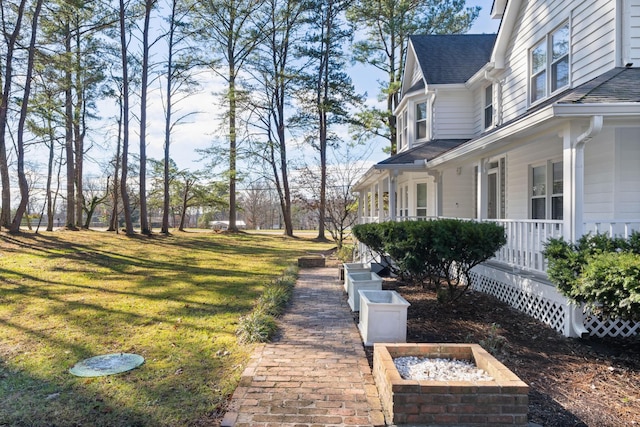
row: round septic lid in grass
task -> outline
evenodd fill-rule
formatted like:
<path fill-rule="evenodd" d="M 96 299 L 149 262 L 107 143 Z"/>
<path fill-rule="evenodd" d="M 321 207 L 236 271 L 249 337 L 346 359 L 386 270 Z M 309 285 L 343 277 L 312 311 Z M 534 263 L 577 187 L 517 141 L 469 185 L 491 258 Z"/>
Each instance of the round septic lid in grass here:
<path fill-rule="evenodd" d="M 144 358 L 139 355 L 127 353 L 117 353 L 97 356 L 83 360 L 75 364 L 69 371 L 72 374 L 81 377 L 94 377 L 110 375 L 125 372 L 133 369 L 144 363 Z"/>

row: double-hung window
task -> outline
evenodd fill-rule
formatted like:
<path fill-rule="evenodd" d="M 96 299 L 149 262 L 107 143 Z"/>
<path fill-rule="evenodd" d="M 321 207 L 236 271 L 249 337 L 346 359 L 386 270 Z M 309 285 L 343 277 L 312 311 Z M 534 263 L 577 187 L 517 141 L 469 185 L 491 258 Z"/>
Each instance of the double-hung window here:
<path fill-rule="evenodd" d="M 533 48 L 530 53 L 530 101 L 534 103 L 569 85 L 569 61 L 570 47 L 569 24 L 565 23 L 548 35 Z"/>
<path fill-rule="evenodd" d="M 416 215 L 418 218 L 425 219 L 427 216 L 427 183 L 417 183 L 416 186 Z"/>
<path fill-rule="evenodd" d="M 404 143 L 402 128 L 403 130 L 403 118 L 402 113 L 398 118 L 398 123 L 397 130 L 398 128 L 397 141 L 397 152 L 401 151 L 403 147 L 405 142 Z"/>
<path fill-rule="evenodd" d="M 563 166 L 562 162 L 549 162 L 543 165 L 535 166 L 530 168 L 530 181 L 531 185 L 530 189 L 531 199 L 531 219 L 544 219 L 563 220 Z"/>
<path fill-rule="evenodd" d="M 484 116 L 484 129 L 488 129 L 488 128 L 492 127 L 493 123 L 493 87 L 494 86 L 490 85 L 485 88 Z"/>
<path fill-rule="evenodd" d="M 415 137 L 416 140 L 423 139 L 427 137 L 427 106 L 426 102 L 423 102 L 416 104 L 415 119 L 416 132 Z"/>

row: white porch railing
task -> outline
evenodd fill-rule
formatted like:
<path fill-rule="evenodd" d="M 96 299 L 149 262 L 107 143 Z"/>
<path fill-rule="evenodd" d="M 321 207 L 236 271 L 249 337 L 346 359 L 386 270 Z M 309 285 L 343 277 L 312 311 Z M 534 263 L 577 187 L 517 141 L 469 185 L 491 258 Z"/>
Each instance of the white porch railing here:
<path fill-rule="evenodd" d="M 589 233 L 596 234 L 596 233 L 603 234 L 607 234 L 610 236 L 614 236 L 628 238 L 633 231 L 640 231 L 640 219 L 634 220 L 605 220 L 587 221 L 584 225 L 584 230 L 585 234 Z"/>
<path fill-rule="evenodd" d="M 545 243 L 551 238 L 560 238 L 563 234 L 563 225 L 562 221 L 549 220 L 511 220 L 501 219 L 499 220 L 489 220 L 502 225 L 505 229 L 507 240 L 506 244 L 496 253 L 494 260 L 507 264 L 514 268 L 532 272 L 545 273 L 547 268 L 547 261 L 543 254 Z"/>
<path fill-rule="evenodd" d="M 563 222 L 555 220 L 530 220 L 490 219 L 484 220 L 500 224 L 504 227 L 507 240 L 506 244 L 497 252 L 493 260 L 508 265 L 516 271 L 521 270 L 528 272 L 546 274 L 548 262 L 542 253 L 546 242 L 551 238 L 558 238 L 563 236 Z M 598 220 L 584 223 L 584 233 L 598 233 L 627 238 L 635 231 L 640 231 L 640 220 Z M 395 221 L 408 221 L 436 219 L 432 217 L 398 216 Z M 378 216 L 361 218 L 361 223 L 381 222 Z M 467 219 L 472 221 L 476 219 Z"/>

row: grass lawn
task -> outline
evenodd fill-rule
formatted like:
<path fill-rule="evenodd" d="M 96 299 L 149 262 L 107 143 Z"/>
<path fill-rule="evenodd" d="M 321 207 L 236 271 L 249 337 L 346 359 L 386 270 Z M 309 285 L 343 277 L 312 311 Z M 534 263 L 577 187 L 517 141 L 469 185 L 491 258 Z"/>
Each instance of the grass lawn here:
<path fill-rule="evenodd" d="M 181 233 L 171 236 L 133 237 L 93 231 L 64 232 L 14 235 L 0 234 L 0 426 L 174 426 L 209 425 L 219 414 L 228 396 L 234 389 L 253 347 L 237 343 L 235 331 L 239 317 L 250 312 L 264 285 L 277 276 L 305 252 L 327 250 L 332 244 L 319 244 L 309 240 L 246 234 Z M 77 361 L 97 355 L 121 352 L 135 353 L 145 357 L 145 364 L 129 373 L 84 379 L 67 372 Z"/>

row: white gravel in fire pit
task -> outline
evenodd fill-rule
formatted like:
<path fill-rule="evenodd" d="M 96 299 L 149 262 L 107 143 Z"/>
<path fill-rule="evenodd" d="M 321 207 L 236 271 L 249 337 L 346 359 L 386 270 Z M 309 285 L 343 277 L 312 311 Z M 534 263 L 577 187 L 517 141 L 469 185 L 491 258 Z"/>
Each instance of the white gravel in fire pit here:
<path fill-rule="evenodd" d="M 460 360 L 433 358 L 421 358 L 412 356 L 395 358 L 394 363 L 402 378 L 409 380 L 453 381 L 491 381 L 494 379 L 483 370 L 478 368 L 472 362 Z"/>

